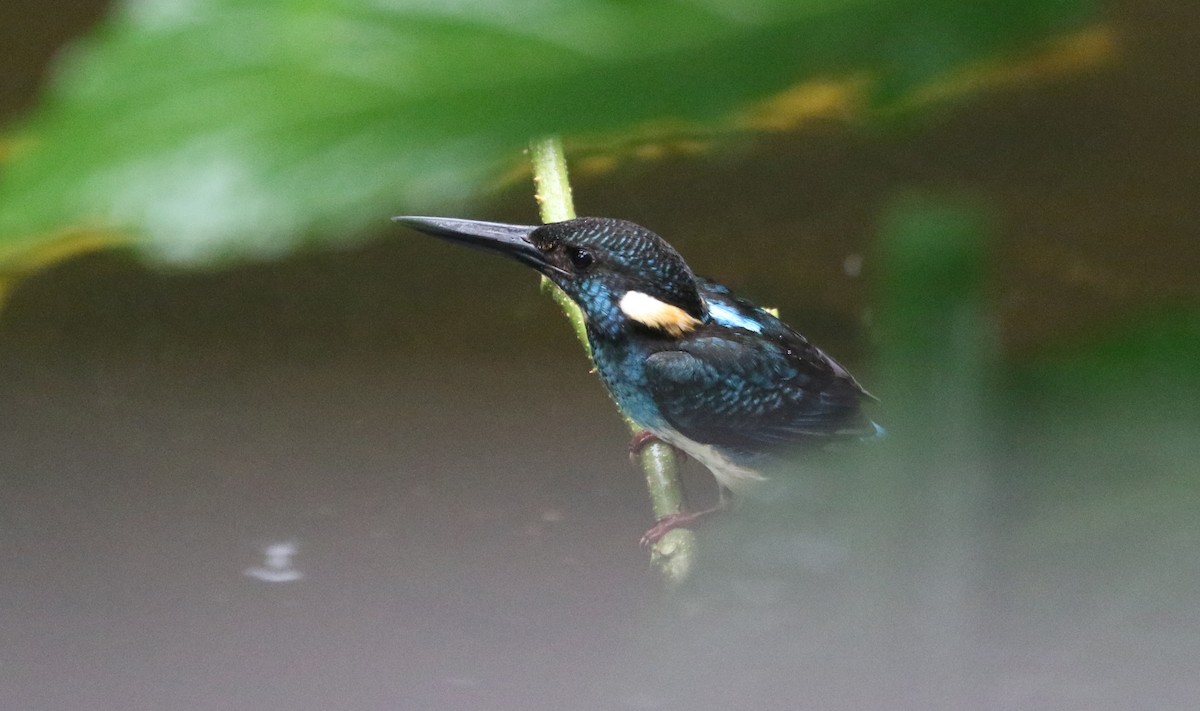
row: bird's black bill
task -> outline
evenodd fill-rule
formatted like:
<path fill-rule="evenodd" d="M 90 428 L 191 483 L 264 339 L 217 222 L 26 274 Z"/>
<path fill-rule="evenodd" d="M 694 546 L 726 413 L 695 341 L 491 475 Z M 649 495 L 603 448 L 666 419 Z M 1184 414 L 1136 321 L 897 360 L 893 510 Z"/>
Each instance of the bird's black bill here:
<path fill-rule="evenodd" d="M 413 229 L 459 243 L 504 254 L 535 268 L 544 273 L 559 270 L 548 263 L 543 253 L 529 241 L 529 236 L 537 227 L 450 218 L 415 216 L 398 216 L 391 219 Z"/>

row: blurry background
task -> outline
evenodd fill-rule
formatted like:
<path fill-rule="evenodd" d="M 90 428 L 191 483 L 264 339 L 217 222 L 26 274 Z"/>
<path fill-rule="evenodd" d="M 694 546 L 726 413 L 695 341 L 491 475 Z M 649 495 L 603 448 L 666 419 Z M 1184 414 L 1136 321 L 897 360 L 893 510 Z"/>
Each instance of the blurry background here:
<path fill-rule="evenodd" d="M 798 708 L 825 709 L 1189 709 L 1200 692 L 1200 469 L 1200 242 L 1196 11 L 1188 2 L 1048 3 L 680 3 L 660 8 L 612 3 L 222 2 L 7 2 L 1 9 L 0 338 L 0 707 L 17 709 Z M 632 218 L 664 235 L 703 273 L 768 306 L 851 367 L 883 401 L 876 412 L 893 436 L 882 446 L 812 458 L 700 533 L 701 564 L 684 588 L 666 593 L 635 542 L 652 521 L 639 473 L 626 462 L 624 428 L 557 310 L 519 266 L 391 228 L 387 216 L 410 211 L 530 223 L 537 219 L 520 145 L 545 130 L 566 133 L 579 213 Z M 708 473 L 689 467 L 686 484 L 699 502 L 714 494 Z"/>

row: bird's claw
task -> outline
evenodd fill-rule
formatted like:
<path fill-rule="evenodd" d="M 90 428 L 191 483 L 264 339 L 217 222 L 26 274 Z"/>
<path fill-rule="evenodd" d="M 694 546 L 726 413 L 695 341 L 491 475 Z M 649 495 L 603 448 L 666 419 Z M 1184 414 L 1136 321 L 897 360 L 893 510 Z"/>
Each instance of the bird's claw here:
<path fill-rule="evenodd" d="M 686 456 L 685 452 L 675 446 L 663 441 L 649 430 L 640 430 L 634 434 L 630 441 L 628 450 L 631 463 L 637 466 L 642 450 L 647 446 L 653 443 L 658 443 L 665 444 L 673 449 L 676 455 L 682 458 Z"/>
<path fill-rule="evenodd" d="M 644 533 L 640 540 L 640 545 L 644 548 L 652 547 L 668 533 L 681 525 L 678 521 L 679 514 L 673 514 L 660 518 L 655 525 Z"/>
<path fill-rule="evenodd" d="M 632 436 L 628 447 L 628 451 L 631 462 L 636 464 L 642 450 L 652 442 L 661 441 L 653 433 L 648 430 L 640 430 Z"/>
<path fill-rule="evenodd" d="M 641 546 L 645 548 L 652 547 L 668 533 L 678 528 L 686 528 L 699 519 L 713 511 L 712 509 L 699 512 L 691 512 L 683 511 L 667 515 L 658 519 L 655 525 L 644 533 L 640 540 Z"/>
<path fill-rule="evenodd" d="M 733 500 L 727 497 L 723 488 L 716 506 L 699 511 L 681 511 L 661 517 L 657 520 L 655 525 L 644 533 L 640 541 L 641 545 L 646 548 L 652 547 L 668 533 L 677 528 L 690 528 L 700 520 L 714 514 L 727 510 L 733 506 Z"/>

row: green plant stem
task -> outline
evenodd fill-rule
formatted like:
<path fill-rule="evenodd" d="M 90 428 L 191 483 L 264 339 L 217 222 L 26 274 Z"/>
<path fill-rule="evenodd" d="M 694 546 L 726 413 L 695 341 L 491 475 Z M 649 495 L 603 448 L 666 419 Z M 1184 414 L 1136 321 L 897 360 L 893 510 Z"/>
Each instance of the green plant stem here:
<path fill-rule="evenodd" d="M 533 169 L 533 178 L 535 185 L 535 199 L 539 206 L 540 217 L 543 223 L 559 222 L 572 219 L 576 217 L 565 157 L 559 137 L 545 137 L 531 142 L 529 150 Z M 574 332 L 590 358 L 591 353 L 582 312 L 576 304 L 547 278 L 542 277 L 542 287 L 558 304 L 568 319 Z"/>
<path fill-rule="evenodd" d="M 575 218 L 575 214 L 565 156 L 560 137 L 545 137 L 530 142 L 530 154 L 538 204 L 543 224 Z M 683 511 L 684 504 L 682 487 L 678 475 L 677 459 L 671 446 L 653 441 L 642 449 L 639 461 L 645 476 L 648 491 L 656 519 Z M 689 574 L 695 554 L 695 535 L 690 530 L 676 529 L 664 536 L 651 550 L 652 561 L 670 585 L 683 582 Z M 582 313 L 577 305 L 550 281 L 543 278 L 543 286 L 561 307 L 590 358 L 591 354 Z M 640 428 L 626 416 L 625 421 L 635 434 Z"/>

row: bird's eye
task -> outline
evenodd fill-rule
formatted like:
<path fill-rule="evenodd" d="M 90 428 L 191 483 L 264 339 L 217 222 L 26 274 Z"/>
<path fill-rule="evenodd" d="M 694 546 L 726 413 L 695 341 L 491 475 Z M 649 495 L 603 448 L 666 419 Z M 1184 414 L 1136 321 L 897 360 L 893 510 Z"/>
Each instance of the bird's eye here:
<path fill-rule="evenodd" d="M 594 258 L 590 252 L 582 248 L 572 247 L 567 250 L 569 258 L 574 267 L 581 271 L 585 270 L 593 264 Z"/>

